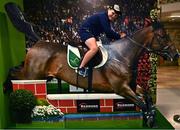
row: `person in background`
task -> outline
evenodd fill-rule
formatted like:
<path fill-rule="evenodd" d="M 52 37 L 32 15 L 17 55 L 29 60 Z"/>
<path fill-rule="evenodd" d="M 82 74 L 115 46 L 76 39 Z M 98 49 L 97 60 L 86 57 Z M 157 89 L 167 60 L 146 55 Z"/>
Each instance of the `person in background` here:
<path fill-rule="evenodd" d="M 70 16 L 68 17 L 63 21 L 64 23 L 64 30 L 68 31 L 72 31 L 73 18 L 74 17 Z"/>

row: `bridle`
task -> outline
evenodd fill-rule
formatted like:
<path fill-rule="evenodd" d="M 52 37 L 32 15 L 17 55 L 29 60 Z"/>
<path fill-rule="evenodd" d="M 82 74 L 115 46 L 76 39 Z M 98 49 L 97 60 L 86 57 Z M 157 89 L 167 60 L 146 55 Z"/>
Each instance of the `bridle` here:
<path fill-rule="evenodd" d="M 144 44 L 144 46 L 135 40 L 129 37 L 127 37 L 131 42 L 140 47 L 148 51 L 149 52 L 154 53 L 160 55 L 164 57 L 165 56 L 169 57 L 172 61 L 174 59 L 169 55 L 168 50 L 172 45 L 173 47 L 173 43 L 169 44 L 170 45 L 163 46 L 157 49 L 152 49 L 152 45 L 151 47 L 153 41 L 155 37 L 160 37 L 161 39 L 164 38 L 169 38 L 169 35 L 166 34 L 162 36 L 160 34 L 156 33 L 154 33 L 154 34 L 149 45 L 149 46 L 146 47 Z M 159 38 L 157 38 L 157 41 L 160 46 L 161 44 L 161 40 L 160 42 Z"/>

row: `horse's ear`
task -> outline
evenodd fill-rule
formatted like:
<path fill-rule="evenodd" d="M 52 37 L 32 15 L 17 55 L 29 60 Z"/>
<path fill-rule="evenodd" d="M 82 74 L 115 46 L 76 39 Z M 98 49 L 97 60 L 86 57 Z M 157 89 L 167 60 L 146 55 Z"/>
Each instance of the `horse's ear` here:
<path fill-rule="evenodd" d="M 144 24 L 144 28 L 145 27 L 151 26 L 152 22 L 153 21 L 149 18 L 145 18 Z"/>
<path fill-rule="evenodd" d="M 154 21 L 152 24 L 153 30 L 157 30 L 165 27 L 164 26 L 161 22 L 158 21 Z"/>

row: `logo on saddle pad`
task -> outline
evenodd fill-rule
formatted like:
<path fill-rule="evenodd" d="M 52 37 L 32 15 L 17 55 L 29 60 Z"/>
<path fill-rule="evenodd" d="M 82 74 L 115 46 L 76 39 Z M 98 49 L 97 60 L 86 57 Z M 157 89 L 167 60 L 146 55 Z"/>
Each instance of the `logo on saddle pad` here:
<path fill-rule="evenodd" d="M 79 67 L 81 60 L 82 57 L 81 56 L 78 48 L 76 47 L 74 47 L 70 45 L 68 45 L 67 50 L 67 57 L 68 65 L 73 69 L 77 69 Z M 100 64 L 97 65 L 93 68 L 97 68 L 101 67 L 107 62 L 108 56 L 107 50 L 103 47 L 101 43 L 98 43 L 99 50 L 100 50 L 102 55 L 102 59 L 100 63 Z"/>

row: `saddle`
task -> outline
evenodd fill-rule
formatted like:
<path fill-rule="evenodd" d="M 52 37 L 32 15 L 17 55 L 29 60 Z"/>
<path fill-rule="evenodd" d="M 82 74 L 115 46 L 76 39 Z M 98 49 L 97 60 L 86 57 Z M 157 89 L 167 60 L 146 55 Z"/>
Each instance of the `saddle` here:
<path fill-rule="evenodd" d="M 79 66 L 81 62 L 81 61 L 88 50 L 88 47 L 84 44 L 82 42 L 79 44 L 71 44 L 73 43 L 68 44 L 67 51 L 67 59 L 69 66 L 73 69 L 77 69 Z M 106 62 L 108 58 L 108 54 L 106 50 L 102 45 L 101 41 L 98 41 L 97 43 L 99 48 L 97 53 L 96 54 L 89 62 L 86 66 L 90 66 L 94 68 L 98 68 L 103 66 Z"/>

